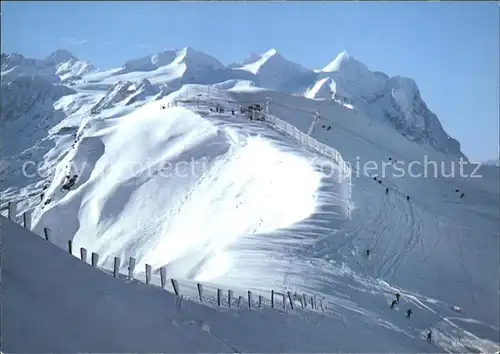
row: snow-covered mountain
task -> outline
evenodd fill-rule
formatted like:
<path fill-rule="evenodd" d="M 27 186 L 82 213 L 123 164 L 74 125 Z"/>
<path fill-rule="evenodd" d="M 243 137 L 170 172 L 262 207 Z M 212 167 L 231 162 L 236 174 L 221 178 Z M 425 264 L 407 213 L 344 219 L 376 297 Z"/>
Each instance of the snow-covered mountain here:
<path fill-rule="evenodd" d="M 314 85 L 307 89 L 305 93 L 305 97 L 312 99 L 332 99 L 341 97 L 344 98 L 347 96 L 346 94 L 340 95 L 339 92 L 335 92 L 335 82 L 331 78 L 325 77 L 326 78 L 319 79 Z"/>
<path fill-rule="evenodd" d="M 234 64 L 230 65 L 231 69 L 238 74 L 244 73 L 248 73 L 252 75 L 251 79 L 259 86 L 273 89 L 284 92 L 297 92 L 306 87 L 315 77 L 315 73 L 311 70 L 306 69 L 298 64 L 289 61 L 279 54 L 276 49 L 271 49 L 261 55 L 257 55 L 253 54 L 239 64 Z"/>
<path fill-rule="evenodd" d="M 147 79 L 153 84 L 168 84 L 168 88 L 179 89 L 184 84 L 190 83 L 207 84 L 213 84 L 222 82 L 231 78 L 231 71 L 213 57 L 204 53 L 197 51 L 189 47 L 181 49 L 168 50 L 160 52 L 147 56 L 130 60 L 125 63 L 122 67 L 85 76 L 84 80 L 90 84 L 97 83 L 111 86 L 121 81 L 138 81 L 143 79 Z"/>
<path fill-rule="evenodd" d="M 55 68 L 50 66 L 46 61 L 37 59 L 27 58 L 17 53 L 9 54 L 9 55 L 2 53 L 1 60 L 1 76 L 2 84 L 7 83 L 19 77 L 30 77 L 34 76 L 42 78 L 47 81 L 52 83 L 56 83 L 60 82 L 60 78 L 55 73 Z"/>
<path fill-rule="evenodd" d="M 387 76 L 370 72 L 365 65 L 347 54 L 347 52 L 342 52 L 331 62 L 318 72 L 318 77 L 322 78 L 326 77 L 331 78 L 336 85 L 334 94 L 341 96 L 346 95 L 358 96 L 363 99 L 369 101 L 374 99 L 377 92 L 383 89 Z"/>
<path fill-rule="evenodd" d="M 81 75 L 94 71 L 94 67 L 86 62 L 80 61 L 67 51 L 60 50 L 50 54 L 47 58 L 42 60 L 38 59 L 26 58 L 20 54 L 2 54 L 1 91 L 2 108 L 0 117 L 2 134 L 2 147 L 0 157 L 0 188 L 4 190 L 9 187 L 22 186 L 26 183 L 38 179 L 34 176 L 23 180 L 22 165 L 36 157 L 39 162 L 39 156 L 48 151 L 53 145 L 53 141 L 57 139 L 57 135 L 48 132 L 59 124 L 66 116 L 79 110 L 88 98 L 86 94 L 77 93 L 72 88 L 65 84 Z M 59 104 L 66 101 L 72 102 L 67 106 Z M 90 101 L 97 99 L 91 96 Z"/>
<path fill-rule="evenodd" d="M 465 157 L 460 148 L 460 144 L 445 132 L 438 118 L 425 104 L 414 80 L 399 76 L 391 78 L 382 72 L 371 71 L 363 64 L 345 52 L 341 53 L 321 70 L 309 70 L 284 58 L 277 50 L 272 49 L 260 55 L 253 54 L 241 62 L 225 66 L 216 59 L 211 56 L 188 47 L 183 49 L 163 51 L 152 55 L 128 61 L 120 68 L 87 76 L 86 80 L 103 84 L 113 85 L 121 81 L 135 81 L 145 78 L 154 84 L 166 84 L 173 89 L 178 89 L 184 84 L 215 84 L 235 80 L 250 82 L 255 86 L 289 93 L 302 94 L 311 99 L 329 99 L 345 106 L 362 112 L 372 118 L 385 121 L 406 137 L 420 143 L 429 145 L 441 152 L 450 154 L 458 158 Z"/>
<path fill-rule="evenodd" d="M 57 50 L 49 55 L 48 57 L 42 60 L 38 59 L 26 58 L 21 54 L 15 53 L 9 55 L 2 53 L 1 60 L 1 71 L 2 84 L 13 80 L 19 77 L 29 77 L 34 76 L 42 78 L 47 81 L 54 83 L 81 78 L 81 76 L 97 70 L 89 63 L 85 61 L 81 61 L 69 52 L 65 50 Z"/>
<path fill-rule="evenodd" d="M 25 123 L 31 120 L 41 120 L 41 114 L 48 114 L 53 111 L 53 103 L 63 96 L 76 92 L 69 87 L 62 85 L 55 85 L 45 80 L 41 77 L 35 76 L 30 77 L 26 76 L 21 76 L 7 83 L 1 85 L 2 104 L 1 117 L 2 121 L 6 123 L 13 121 L 21 121 Z"/>
<path fill-rule="evenodd" d="M 19 77 L 14 80 L 6 84 L 1 85 L 2 108 L 0 118 L 2 123 L 3 137 L 2 156 L 14 155 L 27 148 L 30 148 L 33 142 L 46 137 L 48 130 L 65 117 L 61 112 L 54 108 L 54 103 L 62 97 L 76 92 L 71 89 L 61 85 L 55 85 L 39 77 Z M 39 139 L 32 140 L 35 134 Z M 24 140 L 27 144 L 18 144 Z"/>
<path fill-rule="evenodd" d="M 66 117 L 65 113 L 58 108 L 56 102 L 64 97 L 69 97 L 76 92 L 67 86 L 55 84 L 45 80 L 42 76 L 20 76 L 9 82 L 1 85 L 2 108 L 0 114 L 1 129 L 0 178 L 0 186 L 2 190 L 10 186 L 22 186 L 32 178 L 24 181 L 21 168 L 24 162 L 28 161 L 43 151 L 48 151 L 50 138 L 48 132 L 56 125 Z"/>
<path fill-rule="evenodd" d="M 317 72 L 319 80 L 305 93 L 307 98 L 332 98 L 342 103 L 348 103 L 372 118 L 387 121 L 397 130 L 409 138 L 418 142 L 431 145 L 439 151 L 467 159 L 460 149 L 460 143 L 448 135 L 444 130 L 436 115 L 429 109 L 421 97 L 417 86 L 414 80 L 399 76 L 390 78 L 384 73 L 371 71 L 364 65 L 346 52 L 341 52 L 333 61 Z"/>
<path fill-rule="evenodd" d="M 427 158 L 440 165 L 456 163 L 461 154 L 458 143 L 450 142 L 435 115 L 427 109 L 413 80 L 370 71 L 365 66 L 344 52 L 322 70 L 312 71 L 290 62 L 273 50 L 227 66 L 212 57 L 187 47 L 129 61 L 119 68 L 75 75 L 63 85 L 53 78 L 62 64 L 74 61 L 72 54 L 60 50 L 43 61 L 16 56 L 19 64 L 11 65 L 10 55 L 2 55 L 2 115 L 1 206 L 11 200 L 19 200 L 19 219 L 27 209 L 33 213 L 32 230 L 40 235 L 48 227 L 52 243 L 65 248 L 69 238 L 75 250 L 81 247 L 100 254 L 99 266 L 109 267 L 115 257 L 137 259 L 136 269 L 142 280 L 146 263 L 155 271 L 166 265 L 169 278 L 213 283 L 222 289 L 251 290 L 256 294 L 291 291 L 311 293 L 327 302 L 329 309 L 317 317 L 297 317 L 294 327 L 330 329 L 315 337 L 307 333 L 304 346 L 292 345 L 296 350 L 377 351 L 451 352 L 490 351 L 498 345 L 499 309 L 497 279 L 499 266 L 498 251 L 498 207 L 499 185 L 497 168 L 481 167 L 481 179 L 447 175 L 442 170 L 429 177 L 424 165 L 411 166 L 411 174 L 398 175 L 396 167 Z M 253 103 L 266 104 L 270 113 L 282 120 L 282 128 L 248 118 L 239 108 Z M 262 347 L 253 345 L 242 346 L 252 351 L 289 350 L 284 346 Z M 317 141 L 330 147 L 334 160 L 317 153 Z M 289 137 L 308 133 L 317 110 L 321 117 L 309 136 Z M 369 173 L 360 164 L 374 162 L 381 168 Z M 223 342 L 243 345 L 245 341 L 232 335 Z M 328 336 L 338 328 L 344 328 L 342 339 Z M 374 342 L 365 346 L 358 338 L 369 334 Z M 400 303 L 390 308 L 395 292 L 402 294 Z M 434 331 L 433 343 L 424 342 L 429 329 Z M 343 177 L 346 163 L 352 165 L 352 174 Z M 414 314 L 411 320 L 403 316 L 410 307 Z M 475 166 L 465 165 L 466 172 L 477 173 Z M 319 337 L 326 339 L 320 346 L 311 344 Z M 213 109 L 219 104 L 226 113 Z M 35 164 L 27 172 L 26 163 Z"/>
<path fill-rule="evenodd" d="M 225 66 L 213 57 L 204 53 L 197 51 L 189 47 L 178 50 L 168 50 L 144 57 L 131 60 L 125 63 L 122 70 L 116 74 L 138 71 L 152 71 L 164 66 L 171 65 L 183 65 L 186 70 L 191 70 L 202 69 L 210 71 L 224 70 Z"/>
<path fill-rule="evenodd" d="M 110 88 L 103 98 L 91 109 L 91 113 L 94 114 L 98 113 L 104 109 L 115 107 L 120 103 L 126 106 L 137 102 L 146 100 L 150 97 L 153 99 L 159 99 L 167 95 L 168 90 L 165 86 L 153 85 L 146 79 L 144 79 L 139 82 L 120 82 Z"/>
<path fill-rule="evenodd" d="M 55 67 L 55 74 L 59 76 L 62 81 L 78 79 L 82 76 L 96 71 L 96 68 L 88 62 L 80 60 L 74 56 L 69 52 L 65 50 L 59 50 L 50 54 L 45 60 L 51 66 Z"/>

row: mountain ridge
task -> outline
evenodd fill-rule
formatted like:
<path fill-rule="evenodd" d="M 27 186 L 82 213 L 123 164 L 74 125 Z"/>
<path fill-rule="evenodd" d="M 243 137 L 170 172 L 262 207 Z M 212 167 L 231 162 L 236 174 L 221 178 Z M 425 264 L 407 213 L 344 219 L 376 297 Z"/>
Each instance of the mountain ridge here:
<path fill-rule="evenodd" d="M 438 118 L 427 106 L 421 96 L 415 80 L 402 76 L 389 77 L 386 73 L 369 70 L 367 66 L 345 51 L 339 54 L 321 70 L 311 70 L 287 59 L 274 48 L 260 54 L 252 54 L 239 63 L 225 65 L 213 56 L 189 47 L 178 49 L 168 49 L 126 61 L 120 68 L 100 71 L 88 62 L 80 60 L 68 51 L 63 49 L 56 50 L 43 60 L 27 58 L 18 53 L 8 54 L 2 53 L 2 81 L 8 81 L 20 76 L 40 76 L 53 83 L 69 83 L 80 80 L 90 79 L 95 75 L 108 75 L 111 85 L 115 85 L 120 81 L 139 81 L 146 78 L 153 84 L 164 84 L 174 89 L 178 89 L 185 84 L 219 84 L 232 80 L 241 80 L 253 82 L 255 86 L 287 93 L 302 95 L 310 99 L 331 100 L 363 113 L 374 119 L 385 121 L 401 134 L 416 142 L 430 145 L 438 151 L 468 160 L 461 150 L 460 143 L 445 131 Z M 148 75 L 159 76 L 155 82 Z"/>
<path fill-rule="evenodd" d="M 86 61 L 79 60 L 78 58 L 68 51 L 63 49 L 58 49 L 43 59 L 28 58 L 19 53 L 15 53 L 7 54 L 2 52 L 1 57 L 2 83 L 12 81 L 19 77 L 34 76 L 41 76 L 47 81 L 54 83 L 66 82 L 70 80 L 79 79 L 84 75 L 97 71 L 93 65 Z"/>

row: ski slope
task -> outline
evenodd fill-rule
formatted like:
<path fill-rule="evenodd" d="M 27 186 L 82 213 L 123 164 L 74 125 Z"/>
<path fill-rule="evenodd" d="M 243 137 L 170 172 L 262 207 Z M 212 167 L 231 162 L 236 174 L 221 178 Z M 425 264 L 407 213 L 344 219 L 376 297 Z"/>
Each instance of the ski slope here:
<path fill-rule="evenodd" d="M 361 173 L 353 181 L 352 203 L 356 208 L 353 212 L 352 220 L 345 224 L 340 236 L 329 238 L 326 247 L 317 242 L 318 253 L 326 256 L 334 250 L 355 269 L 402 286 L 417 289 L 433 297 L 439 297 L 450 303 L 457 302 L 460 306 L 477 315 L 484 321 L 498 327 L 498 284 L 491 279 L 498 279 L 499 256 L 497 252 L 490 253 L 483 250 L 498 248 L 499 195 L 498 188 L 498 173 L 482 168 L 478 171 L 484 178 L 468 178 L 435 176 L 431 173 L 426 177 L 396 177 L 395 170 L 388 165 L 382 186 Z M 275 103 L 270 112 L 284 118 L 306 132 L 312 115 L 304 113 L 318 108 L 326 118 L 320 121 L 314 135 L 318 140 L 335 147 L 352 166 L 361 166 L 368 161 L 378 162 L 379 168 L 368 173 L 372 176 L 382 175 L 381 162 L 387 162 L 389 157 L 403 162 L 422 161 L 424 156 L 445 166 L 445 172 L 449 174 L 451 169 L 450 157 L 414 143 L 392 132 L 385 124 L 372 120 L 361 114 L 330 102 L 312 101 L 299 97 L 292 97 L 269 91 L 267 95 Z M 236 96 L 240 100 L 262 100 L 264 95 L 242 93 Z M 371 248 L 374 252 L 372 260 L 368 263 L 359 256 L 365 248 Z M 413 165 L 413 173 L 423 173 L 423 166 Z M 456 192 L 457 187 L 467 197 L 461 200 Z M 488 306 L 480 306 L 478 298 L 482 298 Z M 322 125 L 332 125 L 332 130 L 321 129 Z M 471 173 L 474 168 L 470 164 L 465 172 Z M 406 195 L 411 196 L 411 203 L 406 202 Z M 390 188 L 390 192 L 385 196 L 385 187 Z M 464 285 L 469 290 L 463 291 Z"/>
<path fill-rule="evenodd" d="M 264 335 L 268 332 L 276 336 L 276 343 L 282 343 L 283 333 L 263 326 L 261 347 L 249 344 L 232 331 L 226 342 L 246 351 L 339 351 L 492 352 L 498 350 L 499 326 L 498 256 L 499 192 L 498 167 L 481 166 L 479 179 L 439 174 L 418 177 L 400 176 L 389 158 L 407 166 L 425 158 L 449 169 L 458 155 L 438 152 L 432 142 L 416 141 L 397 132 L 389 122 L 367 116 L 359 109 L 345 106 L 329 99 L 320 100 L 330 79 L 319 82 L 309 96 L 293 95 L 258 87 L 250 80 L 231 80 L 212 85 L 186 85 L 165 97 L 143 95 L 130 105 L 128 96 L 115 95 L 112 85 L 148 78 L 153 84 L 180 77 L 183 72 L 170 72 L 169 65 L 146 71 L 95 73 L 84 77 L 83 82 L 71 87 L 77 92 L 63 97 L 54 104 L 67 116 L 50 130 L 44 143 L 29 151 L 32 158 L 41 160 L 48 177 L 25 186 L 21 211 L 34 209 L 33 231 L 41 236 L 44 227 L 50 228 L 52 242 L 64 248 L 71 238 L 75 249 L 82 247 L 100 254 L 100 267 L 111 268 L 113 257 L 136 257 L 138 274 L 149 263 L 155 270 L 166 265 L 169 276 L 264 294 L 270 289 L 314 293 L 328 303 L 328 312 L 316 320 L 292 316 L 293 326 L 305 320 L 319 332 L 295 335 L 306 339 L 278 345 Z M 269 112 L 306 133 L 317 110 L 322 115 L 311 136 L 336 149 L 353 168 L 353 174 L 345 179 L 341 167 L 259 121 L 251 121 L 239 112 L 240 105 L 264 104 L 269 99 Z M 344 68 L 354 70 L 358 63 L 344 54 L 339 62 L 322 70 L 329 79 Z M 61 190 L 67 175 L 79 175 L 74 186 L 67 192 Z M 226 109 L 224 114 L 196 104 L 197 99 L 213 108 L 218 103 Z M 389 307 L 396 291 L 402 295 L 402 301 L 394 310 Z M 433 344 L 424 342 L 428 329 L 433 329 Z M 13 198 L 14 188 L 2 192 L 2 198 Z M 111 338 L 103 348 L 120 348 Z M 363 165 L 372 161 L 377 167 L 365 172 Z M 122 350 L 135 351 L 133 344 L 125 342 Z M 423 166 L 413 165 L 412 173 L 424 172 Z M 412 319 L 404 318 L 407 308 L 414 310 Z M 178 351 L 195 351 L 197 347 L 179 347 Z M 227 328 L 246 328 L 232 321 Z M 111 104 L 94 109 L 102 99 Z M 330 342 L 332 332 L 343 341 Z M 24 182 L 11 175 L 12 184 Z M 179 61 L 174 68 L 184 68 L 185 62 Z M 359 342 L 359 335 L 374 338 Z M 465 172 L 472 173 L 475 166 L 468 165 Z M 271 60 L 259 61 L 260 68 Z M 13 159 L 11 167 L 23 161 Z M 275 64 L 276 52 L 269 53 Z M 146 312 L 157 312 L 143 305 Z M 316 345 L 316 334 L 323 339 Z"/>
<path fill-rule="evenodd" d="M 211 116 L 208 111 L 196 113 L 181 107 L 160 109 L 172 98 L 150 103 L 120 118 L 89 121 L 81 139 L 57 166 L 55 175 L 45 194 L 52 201 L 49 207 L 36 209 L 34 215 L 34 230 L 41 235 L 44 227 L 50 227 L 55 244 L 65 247 L 69 235 L 73 235 L 75 248 L 84 247 L 100 254 L 102 265 L 110 265 L 113 257 L 137 257 L 139 270 L 147 263 L 156 268 L 166 265 L 173 276 L 208 281 L 225 275 L 230 268 L 248 281 L 261 278 L 260 286 L 269 286 L 273 282 L 279 285 L 287 270 L 280 267 L 283 243 L 290 243 L 287 230 L 316 212 L 318 198 L 333 198 L 325 211 L 333 215 L 329 222 L 341 224 L 349 212 L 350 183 L 338 179 L 339 174 L 329 170 L 327 178 L 320 172 L 322 159 L 258 123 L 251 125 L 241 116 Z M 66 173 L 79 175 L 75 191 L 61 192 L 61 183 Z M 298 230 L 290 247 L 312 242 Z M 268 269 L 277 268 L 262 282 L 262 268 L 265 264 Z M 317 191 L 321 184 L 330 184 L 330 189 L 319 197 Z M 139 147 L 133 142 L 142 142 Z"/>
<path fill-rule="evenodd" d="M 183 300 L 160 288 L 113 277 L 82 262 L 61 249 L 50 244 L 9 220 L 0 216 L 3 240 L 2 266 L 3 270 L 2 351 L 9 352 L 173 352 L 179 353 L 200 352 L 240 353 L 245 352 L 364 352 L 407 351 L 433 352 L 437 347 L 427 345 L 418 338 L 407 338 L 403 332 L 387 326 L 364 320 L 363 314 L 347 314 L 343 320 L 309 311 L 285 311 L 274 309 L 217 308 Z M 358 340 L 361 332 L 364 336 L 364 341 Z"/>
<path fill-rule="evenodd" d="M 164 265 L 172 277 L 194 280 L 262 293 L 271 288 L 318 293 L 326 299 L 332 317 L 340 319 L 347 314 L 357 314 L 373 325 L 381 323 L 412 338 L 424 338 L 426 331 L 432 327 L 440 349 L 454 351 L 493 348 L 498 327 L 492 307 L 499 306 L 489 269 L 497 261 L 494 256 L 479 259 L 469 255 L 474 246 L 466 229 L 462 230 L 446 210 L 420 201 L 409 181 L 387 178 L 382 186 L 369 177 L 353 175 L 354 179 L 339 182 L 338 175 L 325 167 L 325 160 L 259 122 L 250 122 L 242 115 L 217 114 L 195 104 L 161 109 L 177 98 L 195 98 L 206 93 L 206 86 L 191 85 L 158 101 L 147 103 L 136 109 L 118 106 L 88 120 L 81 138 L 57 165 L 56 172 L 47 193 L 54 199 L 48 207 L 35 209 L 34 230 L 40 234 L 43 227 L 51 228 L 54 241 L 64 248 L 69 235 L 73 235 L 74 248 L 83 247 L 100 254 L 100 266 L 110 268 L 113 257 L 137 257 L 139 272 L 147 262 L 155 269 Z M 338 147 L 343 157 L 354 163 L 356 150 L 370 151 L 363 156 L 380 161 L 395 151 L 407 148 L 407 156 L 422 154 L 422 148 L 390 134 L 382 123 L 363 124 L 364 117 L 335 106 L 338 120 L 320 121 L 313 135 L 318 139 Z M 442 203 L 458 197 L 451 188 L 457 185 L 470 196 L 466 181 L 438 180 L 417 180 L 419 190 L 429 193 L 442 190 L 442 182 L 450 191 Z M 216 102 L 260 100 L 260 92 L 212 89 L 210 98 Z M 64 193 L 59 190 L 67 166 L 82 166 L 77 183 L 74 190 Z M 309 117 L 279 111 L 280 97 L 276 94 L 271 109 L 303 130 L 308 128 Z M 188 163 L 195 168 L 184 176 L 159 173 L 164 161 Z M 339 128 L 326 132 L 321 125 L 340 124 L 354 132 L 351 145 Z M 286 105 L 307 110 L 308 99 L 286 96 Z M 486 237 L 482 246 L 494 247 L 494 214 L 489 225 L 482 218 L 476 222 L 490 227 L 491 242 Z M 404 305 L 395 310 L 388 309 L 391 299 L 397 290 L 403 295 Z M 376 147 L 366 132 L 389 137 Z M 403 315 L 406 307 L 412 307 L 415 315 L 410 325 Z M 454 232 L 453 237 L 436 233 L 436 227 Z M 489 307 L 478 306 L 476 300 L 480 295 Z M 453 306 L 463 308 L 465 312 L 457 316 Z M 366 248 L 373 250 L 369 259 L 363 254 Z M 462 291 L 464 284 L 473 284 L 469 291 Z M 406 194 L 413 194 L 411 204 L 406 201 Z M 385 185 L 392 190 L 386 196 Z M 470 253 L 463 252 L 464 244 Z"/>

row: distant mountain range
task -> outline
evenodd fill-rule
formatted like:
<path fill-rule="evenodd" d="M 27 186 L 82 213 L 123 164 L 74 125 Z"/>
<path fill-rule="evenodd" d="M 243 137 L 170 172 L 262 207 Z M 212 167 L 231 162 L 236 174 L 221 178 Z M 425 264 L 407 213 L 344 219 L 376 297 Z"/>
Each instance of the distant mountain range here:
<path fill-rule="evenodd" d="M 344 51 L 321 70 L 312 70 L 287 60 L 274 49 L 259 55 L 253 54 L 239 63 L 225 65 L 215 58 L 192 48 L 187 47 L 182 49 L 164 51 L 127 61 L 119 68 L 102 71 L 97 70 L 92 64 L 80 60 L 66 50 L 58 50 L 44 59 L 27 58 L 17 53 L 1 55 L 2 86 L 21 78 L 38 78 L 55 85 L 94 84 L 112 90 L 121 91 L 115 87 L 118 83 L 143 81 L 151 92 L 171 92 L 178 89 L 185 84 L 216 84 L 220 87 L 231 86 L 244 82 L 257 88 L 264 88 L 307 97 L 314 100 L 331 100 L 361 112 L 374 119 L 386 122 L 403 135 L 414 141 L 431 145 L 437 150 L 458 157 L 465 157 L 461 150 L 459 142 L 445 132 L 438 118 L 425 104 L 414 80 L 402 76 L 391 77 L 381 72 L 371 71 L 362 63 Z"/>

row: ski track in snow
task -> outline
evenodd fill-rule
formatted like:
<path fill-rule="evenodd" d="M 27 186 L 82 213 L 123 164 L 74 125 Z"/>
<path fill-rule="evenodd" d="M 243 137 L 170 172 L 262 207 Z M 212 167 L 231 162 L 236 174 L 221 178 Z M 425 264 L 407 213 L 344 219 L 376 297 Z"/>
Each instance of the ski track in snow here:
<path fill-rule="evenodd" d="M 415 289 L 405 289 L 399 285 L 410 269 L 418 264 L 432 262 L 438 255 L 433 251 L 454 245 L 458 256 L 458 265 L 469 286 L 481 288 L 466 266 L 466 256 L 462 237 L 468 237 L 467 230 L 455 232 L 452 236 L 433 232 L 442 223 L 458 223 L 448 214 L 437 214 L 438 208 L 412 197 L 410 201 L 405 200 L 409 186 L 386 178 L 382 187 L 369 177 L 362 177 L 352 181 L 353 194 L 348 201 L 343 200 L 342 186 L 331 177 L 318 177 L 318 164 L 294 166 L 291 160 L 281 167 L 281 158 L 295 156 L 299 159 L 312 158 L 314 154 L 298 146 L 294 141 L 271 130 L 261 123 L 251 122 L 239 115 L 219 114 L 189 105 L 184 106 L 206 123 L 218 130 L 219 137 L 228 144 L 228 150 L 212 158 L 208 169 L 192 183 L 186 184 L 186 188 L 159 195 L 173 200 L 154 204 L 154 216 L 137 218 L 133 239 L 128 239 L 121 227 L 112 232 L 114 218 L 123 217 L 120 213 L 103 215 L 106 205 L 112 199 L 100 201 L 92 200 L 92 194 L 114 167 L 112 162 L 100 172 L 97 167 L 107 153 L 108 141 L 120 127 L 120 119 L 145 119 L 133 114 L 141 109 L 145 117 L 155 108 L 168 120 L 171 109 L 160 112 L 159 105 L 171 102 L 175 95 L 153 103 L 107 109 L 93 118 L 85 108 L 102 97 L 102 92 L 96 91 L 97 98 L 93 100 L 89 91 L 80 102 L 66 101 L 73 114 L 66 119 L 66 126 L 78 127 L 79 138 L 73 150 L 64 150 L 68 146 L 58 141 L 46 156 L 46 161 L 59 174 L 52 174 L 50 189 L 55 202 L 47 208 L 36 207 L 34 228 L 39 231 L 43 226 L 66 212 L 77 222 L 74 237 L 80 228 L 88 232 L 77 244 L 98 250 L 102 257 L 98 265 L 105 266 L 115 256 L 136 256 L 139 268 L 148 262 L 156 268 L 165 265 L 181 278 L 194 279 L 201 277 L 208 281 L 230 287 L 251 289 L 258 293 L 267 288 L 284 289 L 316 294 L 325 298 L 329 308 L 326 314 L 342 320 L 347 327 L 347 318 L 372 322 L 414 338 L 423 338 L 426 329 L 433 328 L 436 335 L 435 343 L 443 351 L 463 351 L 471 348 L 492 348 L 491 341 L 484 341 L 455 324 L 452 320 L 484 326 L 497 333 L 499 327 L 474 318 L 453 317 L 443 314 L 453 305 L 441 300 L 430 300 Z M 251 215 L 244 226 L 232 228 L 238 235 L 226 235 L 227 240 L 204 239 L 200 241 L 206 250 L 184 249 L 178 259 L 166 259 L 158 249 L 171 247 L 174 240 L 168 238 L 168 232 L 175 231 L 175 221 L 188 225 L 186 215 L 192 213 L 192 224 L 207 222 L 197 213 L 210 212 L 210 217 L 215 218 L 213 211 L 199 209 L 199 203 L 208 209 L 218 207 L 221 214 L 231 208 L 248 211 L 255 207 L 254 201 L 244 198 L 255 192 L 262 193 L 262 204 L 271 203 L 273 183 L 286 183 L 284 178 L 263 180 L 256 186 L 251 178 L 238 180 L 239 185 L 234 188 L 225 174 L 234 173 L 233 169 L 248 167 L 248 173 L 256 173 L 253 179 L 262 178 L 251 166 L 249 151 L 252 142 L 265 143 L 261 151 L 274 156 L 267 168 L 295 170 L 298 174 L 305 170 L 303 177 L 322 179 L 316 189 L 325 188 L 319 195 L 321 200 L 327 202 L 288 224 L 277 222 L 267 215 Z M 77 158 L 85 160 L 85 147 L 92 139 L 102 141 L 103 148 L 94 155 L 88 174 L 79 177 L 76 188 L 64 195 L 59 193 L 62 164 Z M 141 186 L 162 182 L 154 177 L 144 178 L 140 173 L 118 183 L 132 183 L 112 186 L 116 188 L 128 187 L 127 202 L 121 207 L 127 212 L 141 208 L 127 209 L 134 200 L 131 195 Z M 402 309 L 389 310 L 387 305 L 395 291 L 400 291 L 404 302 L 417 306 L 411 324 L 404 317 Z M 377 154 L 399 156 L 391 146 L 384 146 L 364 137 L 366 141 L 378 147 Z M 81 211 L 93 204 L 95 208 L 101 203 L 95 225 L 90 225 L 90 217 Z M 208 277 L 213 265 L 228 258 L 229 265 L 223 272 Z M 296 197 L 292 202 L 300 201 L 307 193 L 299 190 L 308 186 L 298 185 L 288 193 Z M 174 150 L 190 149 L 188 142 L 180 140 L 174 149 L 170 144 L 162 147 Z M 356 206 L 349 219 L 341 215 L 352 201 Z M 480 306 L 473 288 L 470 293 L 470 304 Z M 222 188 L 219 196 L 212 195 L 213 188 Z M 88 234 L 93 228 L 103 233 L 98 235 Z M 369 258 L 365 256 L 365 249 L 373 250 Z M 223 229 L 214 228 L 212 238 Z M 154 240 L 143 239 L 148 235 L 155 235 Z M 218 223 L 223 223 L 224 215 L 219 215 Z M 32 193 L 37 200 L 38 186 Z M 218 338 L 236 351 L 228 341 Z M 386 186 L 391 188 L 387 196 L 384 190 Z M 464 344 L 456 338 L 468 338 Z M 183 235 L 191 241 L 194 235 Z M 426 276 L 411 274 L 417 279 Z M 191 88 L 192 96 L 199 91 Z M 64 245 L 63 235 L 57 236 Z M 88 192 L 91 200 L 84 200 Z M 281 215 L 277 210 L 273 217 Z"/>

